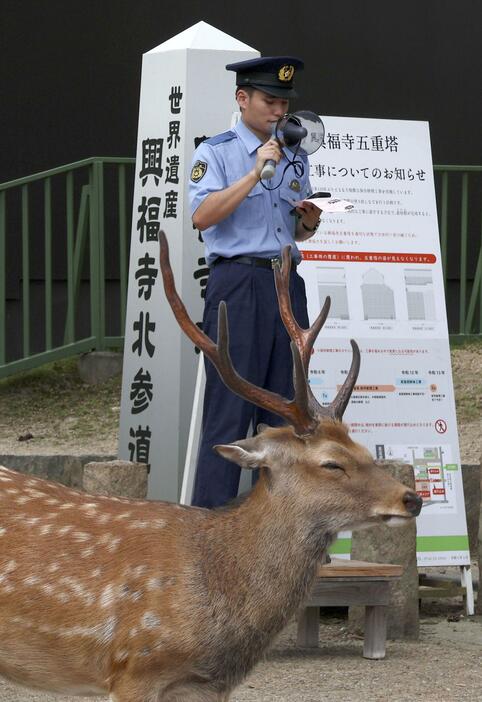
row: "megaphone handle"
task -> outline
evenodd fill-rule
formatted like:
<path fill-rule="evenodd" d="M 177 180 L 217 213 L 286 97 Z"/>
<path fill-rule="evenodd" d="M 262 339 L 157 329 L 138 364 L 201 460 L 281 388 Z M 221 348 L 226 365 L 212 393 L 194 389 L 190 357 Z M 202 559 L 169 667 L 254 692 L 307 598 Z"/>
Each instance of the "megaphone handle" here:
<path fill-rule="evenodd" d="M 265 180 L 272 179 L 275 173 L 276 169 L 276 162 L 271 159 L 266 160 L 260 175 L 260 179 Z"/>
<path fill-rule="evenodd" d="M 260 179 L 265 180 L 272 179 L 275 173 L 276 169 L 276 162 L 272 159 L 266 160 L 260 175 Z M 276 127 L 274 124 L 272 127 L 272 138 L 274 138 L 276 134 Z"/>

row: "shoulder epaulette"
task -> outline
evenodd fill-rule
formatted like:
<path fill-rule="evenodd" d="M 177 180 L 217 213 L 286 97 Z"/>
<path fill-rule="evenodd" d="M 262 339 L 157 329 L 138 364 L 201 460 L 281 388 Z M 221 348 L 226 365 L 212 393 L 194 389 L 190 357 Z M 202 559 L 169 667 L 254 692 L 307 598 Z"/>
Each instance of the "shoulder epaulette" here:
<path fill-rule="evenodd" d="M 231 130 L 224 132 L 207 139 L 203 142 L 214 146 L 231 140 L 236 138 L 236 133 Z"/>

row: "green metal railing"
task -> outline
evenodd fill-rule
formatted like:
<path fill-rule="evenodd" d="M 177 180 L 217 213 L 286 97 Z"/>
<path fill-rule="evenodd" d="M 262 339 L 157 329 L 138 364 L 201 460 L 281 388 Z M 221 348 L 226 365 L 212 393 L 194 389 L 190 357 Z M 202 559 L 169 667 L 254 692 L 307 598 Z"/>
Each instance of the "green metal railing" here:
<path fill-rule="evenodd" d="M 456 328 L 450 327 L 451 337 L 455 340 L 462 340 L 473 335 L 482 335 L 482 166 L 435 165 L 434 169 L 436 178 L 440 187 L 439 211 L 441 248 L 445 290 L 448 291 L 450 239 L 459 235 L 459 255 L 454 257 L 460 262 L 457 278 L 459 283 L 459 298 L 458 324 Z M 450 196 L 451 188 L 457 188 L 457 198 Z M 459 216 L 459 227 L 453 221 Z"/>
<path fill-rule="evenodd" d="M 131 221 L 132 181 L 135 158 L 91 158 L 0 185 L 0 378 L 64 357 L 94 349 L 121 348 L 123 344 L 128 278 L 128 225 Z M 456 287 L 458 299 L 457 319 L 450 329 L 452 338 L 463 339 L 482 334 L 482 166 L 434 166 L 438 194 L 442 260 L 446 290 Z M 110 268 L 114 250 L 118 261 L 117 270 L 110 276 L 119 281 L 119 308 L 109 303 L 109 324 L 116 316 L 117 335 L 108 335 L 106 328 L 106 239 L 110 248 L 108 260 Z M 40 350 L 38 339 L 32 340 L 33 315 L 38 314 L 38 300 L 33 300 L 34 266 L 37 279 L 41 279 L 43 320 L 40 325 L 43 330 Z M 79 331 L 79 309 L 85 317 L 85 301 L 81 299 L 87 285 L 90 294 L 88 330 Z M 65 301 L 60 311 L 53 284 L 60 279 Z M 17 333 L 20 327 L 22 332 L 15 351 L 9 348 L 12 329 Z M 21 250 L 21 259 L 15 263 L 20 272 L 13 281 L 9 261 L 14 260 Z M 16 314 L 9 320 L 7 302 L 12 306 L 12 298 L 16 299 Z M 59 255 L 63 257 L 56 277 L 54 264 Z M 106 238 L 106 218 L 111 225 Z M 38 258 L 44 260 L 39 274 Z M 458 270 L 450 271 L 455 262 Z"/>
<path fill-rule="evenodd" d="M 127 192 L 127 169 L 133 170 L 134 158 L 91 158 L 1 184 L 0 185 L 0 378 L 64 357 L 93 349 L 122 348 L 126 308 L 128 253 L 128 222 L 130 229 L 131 192 Z M 114 232 L 109 245 L 116 247 L 119 264 L 115 277 L 120 281 L 119 310 L 109 309 L 109 321 L 117 314 L 118 335 L 109 336 L 106 331 L 106 260 L 105 227 L 106 214 L 116 209 Z M 8 277 L 10 271 L 9 260 L 13 260 L 21 247 L 19 294 L 17 302 L 17 318 L 13 322 L 18 330 L 20 317 L 22 331 L 20 349 L 9 350 L 10 331 L 7 316 Z M 36 276 L 42 278 L 43 310 L 43 349 L 34 348 L 31 336 L 32 329 L 33 267 L 32 250 L 36 260 L 43 257 L 43 269 L 40 276 L 37 264 Z M 79 306 L 82 283 L 88 288 L 90 297 L 88 330 L 79 334 L 76 316 Z M 54 298 L 54 255 L 62 259 L 61 272 L 57 277 L 66 289 L 66 301 L 60 312 Z M 55 331 L 59 326 L 59 313 L 63 334 L 55 340 Z M 109 198 L 104 197 L 107 178 L 109 182 Z M 13 280 L 11 287 L 15 288 L 17 281 Z"/>

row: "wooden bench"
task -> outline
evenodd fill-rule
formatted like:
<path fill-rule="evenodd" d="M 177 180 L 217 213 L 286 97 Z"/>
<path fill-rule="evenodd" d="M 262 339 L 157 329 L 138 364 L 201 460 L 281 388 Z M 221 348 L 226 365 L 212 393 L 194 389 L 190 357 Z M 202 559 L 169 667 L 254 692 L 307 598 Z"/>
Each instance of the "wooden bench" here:
<path fill-rule="evenodd" d="M 385 657 L 387 614 L 387 607 L 390 603 L 390 583 L 399 579 L 403 572 L 403 567 L 398 565 L 370 563 L 366 562 L 333 558 L 331 563 L 320 566 L 313 588 L 298 617 L 297 644 L 303 647 L 317 647 L 319 634 L 319 607 L 361 605 L 365 605 L 365 626 L 363 656 L 370 659 L 381 659 Z"/>

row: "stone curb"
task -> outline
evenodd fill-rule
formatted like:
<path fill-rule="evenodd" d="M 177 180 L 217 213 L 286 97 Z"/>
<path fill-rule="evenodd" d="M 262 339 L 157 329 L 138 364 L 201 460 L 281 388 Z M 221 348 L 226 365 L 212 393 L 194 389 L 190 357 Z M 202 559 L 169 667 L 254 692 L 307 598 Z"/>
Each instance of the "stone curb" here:
<path fill-rule="evenodd" d="M 0 455 L 0 465 L 20 472 L 55 481 L 72 488 L 82 489 L 84 468 L 87 463 L 94 462 L 115 460 L 117 456 L 103 455 L 81 455 L 77 456 L 67 455 L 8 455 Z"/>

